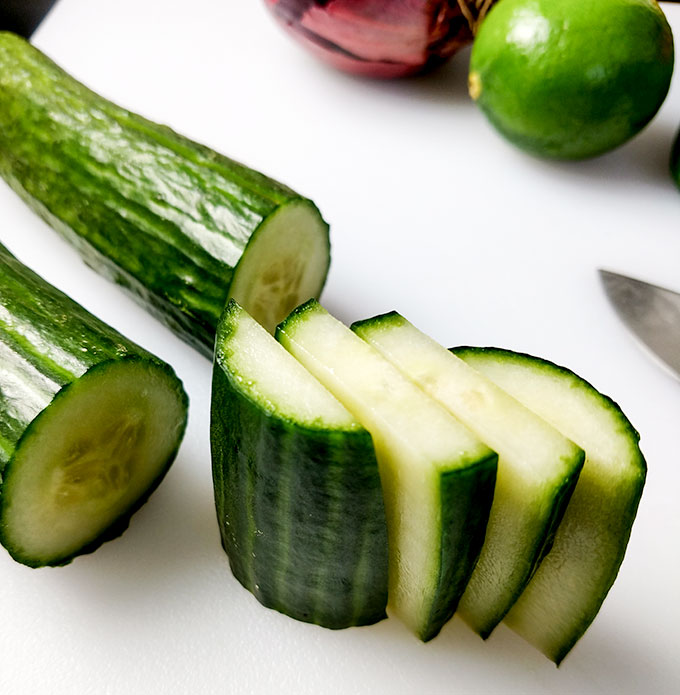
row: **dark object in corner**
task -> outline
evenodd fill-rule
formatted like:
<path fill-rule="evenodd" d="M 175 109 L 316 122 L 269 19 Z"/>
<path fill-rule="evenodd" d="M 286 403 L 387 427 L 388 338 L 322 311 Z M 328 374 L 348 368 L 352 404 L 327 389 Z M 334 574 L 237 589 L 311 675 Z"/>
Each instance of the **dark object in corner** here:
<path fill-rule="evenodd" d="M 3 0 L 0 4 L 0 30 L 8 30 L 28 38 L 32 34 L 49 10 L 55 3 L 56 0 Z"/>

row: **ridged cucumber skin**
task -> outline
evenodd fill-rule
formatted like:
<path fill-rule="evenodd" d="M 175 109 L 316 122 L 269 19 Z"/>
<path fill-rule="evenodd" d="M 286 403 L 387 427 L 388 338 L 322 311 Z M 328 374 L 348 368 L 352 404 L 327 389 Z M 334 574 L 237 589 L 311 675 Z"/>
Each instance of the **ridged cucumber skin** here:
<path fill-rule="evenodd" d="M 180 381 L 170 366 L 127 339 L 26 267 L 0 244 L 0 395 L 0 542 L 18 562 L 35 568 L 45 564 L 23 554 L 7 536 L 2 517 L 4 486 L 11 474 L 16 452 L 40 425 L 41 417 L 57 401 L 66 397 L 71 386 L 87 375 L 120 361 L 148 363 L 161 370 L 175 383 L 177 396 L 186 414 L 189 401 Z M 131 517 L 146 501 L 162 480 L 174 460 L 186 427 L 186 417 L 178 434 L 177 445 L 153 483 L 137 501 L 96 539 L 73 554 L 48 563 L 53 566 L 67 565 L 78 555 L 93 552 L 105 542 L 121 535 L 127 529 Z"/>
<path fill-rule="evenodd" d="M 217 322 L 227 300 L 234 271 L 252 236 L 275 212 L 292 203 L 306 205 L 328 235 L 328 229 L 312 202 L 272 179 L 104 99 L 79 83 L 26 41 L 10 33 L 0 32 L 0 176 L 49 224 L 73 244 L 90 267 L 129 290 L 137 300 L 187 342 L 211 358 Z"/>
<path fill-rule="evenodd" d="M 462 595 L 477 562 L 482 548 L 493 495 L 497 469 L 497 456 L 479 462 L 475 468 L 445 473 L 441 476 L 440 484 L 442 507 L 449 514 L 442 521 L 441 545 L 442 549 L 442 563 L 437 583 L 438 588 L 433 603 L 433 609 L 418 637 L 425 642 L 435 638 L 455 613 Z"/>
<path fill-rule="evenodd" d="M 506 618 L 506 623 L 558 665 L 567 655 L 592 623 L 616 578 L 624 557 L 645 484 L 647 465 L 639 446 L 640 436 L 618 405 L 610 398 L 600 393 L 589 383 L 568 369 L 541 358 L 500 348 L 482 348 L 465 346 L 450 349 L 455 354 L 484 372 L 483 363 L 541 374 L 544 379 L 569 394 L 584 392 L 601 407 L 609 412 L 618 437 L 627 441 L 630 456 L 625 473 L 614 489 L 598 479 L 586 447 L 586 460 L 582 472 L 551 545 L 554 557 L 548 552 L 528 586 Z M 589 582 L 594 589 L 587 600 L 577 601 L 569 614 L 568 625 L 558 623 L 549 641 L 542 635 L 545 626 L 555 622 L 549 612 L 556 599 L 545 579 L 549 571 L 552 581 L 559 581 L 563 585 L 573 586 L 577 595 L 584 582 Z M 586 560 L 598 558 L 591 566 L 587 577 L 579 579 L 569 575 L 574 562 L 568 560 L 570 548 L 578 552 L 578 541 L 583 549 L 580 554 Z M 539 628 L 536 632 L 526 627 L 528 615 L 540 615 Z M 593 529 L 592 537 L 584 544 L 581 534 L 589 528 Z M 564 399 L 560 399 L 561 407 L 568 407 Z M 547 418 L 536 408 L 538 414 Z"/>
<path fill-rule="evenodd" d="M 211 442 L 216 510 L 221 537 L 234 577 L 264 605 L 294 618 L 334 629 L 371 624 L 386 618 L 387 586 L 387 542 L 384 504 L 372 440 L 365 430 L 350 431 L 309 428 L 265 409 L 240 389 L 238 378 L 221 365 L 218 346 L 213 372 L 211 419 Z M 222 341 L 218 331 L 217 346 Z"/>

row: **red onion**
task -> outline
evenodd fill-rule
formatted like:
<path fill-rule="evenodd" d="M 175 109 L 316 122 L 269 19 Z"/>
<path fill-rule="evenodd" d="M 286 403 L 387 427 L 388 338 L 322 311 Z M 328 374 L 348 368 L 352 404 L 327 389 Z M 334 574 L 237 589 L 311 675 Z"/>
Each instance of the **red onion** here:
<path fill-rule="evenodd" d="M 336 67 L 352 73 L 379 78 L 401 77 L 425 71 L 440 65 L 462 47 L 472 41 L 477 26 L 495 0 L 264 0 L 270 10 L 292 35 L 315 54 Z"/>

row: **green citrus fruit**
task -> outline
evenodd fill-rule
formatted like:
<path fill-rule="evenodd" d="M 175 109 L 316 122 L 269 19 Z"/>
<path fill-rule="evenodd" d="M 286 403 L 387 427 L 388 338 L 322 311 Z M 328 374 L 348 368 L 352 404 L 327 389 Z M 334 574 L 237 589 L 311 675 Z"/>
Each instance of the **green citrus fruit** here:
<path fill-rule="evenodd" d="M 484 21 L 476 37 L 471 56 L 469 83 L 470 93 L 495 127 L 514 144 L 537 155 L 565 159 L 579 159 L 601 154 L 623 143 L 642 129 L 658 111 L 669 89 L 674 57 L 672 31 L 656 0 L 500 0 Z"/>

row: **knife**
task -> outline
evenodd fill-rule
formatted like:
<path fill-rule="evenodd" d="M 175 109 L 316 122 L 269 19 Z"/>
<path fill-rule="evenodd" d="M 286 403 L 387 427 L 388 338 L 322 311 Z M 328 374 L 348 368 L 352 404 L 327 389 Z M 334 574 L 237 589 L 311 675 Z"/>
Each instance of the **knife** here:
<path fill-rule="evenodd" d="M 675 377 L 680 379 L 680 293 L 616 273 L 600 269 L 599 274 L 607 296 L 621 320 L 664 367 L 670 370 Z"/>

